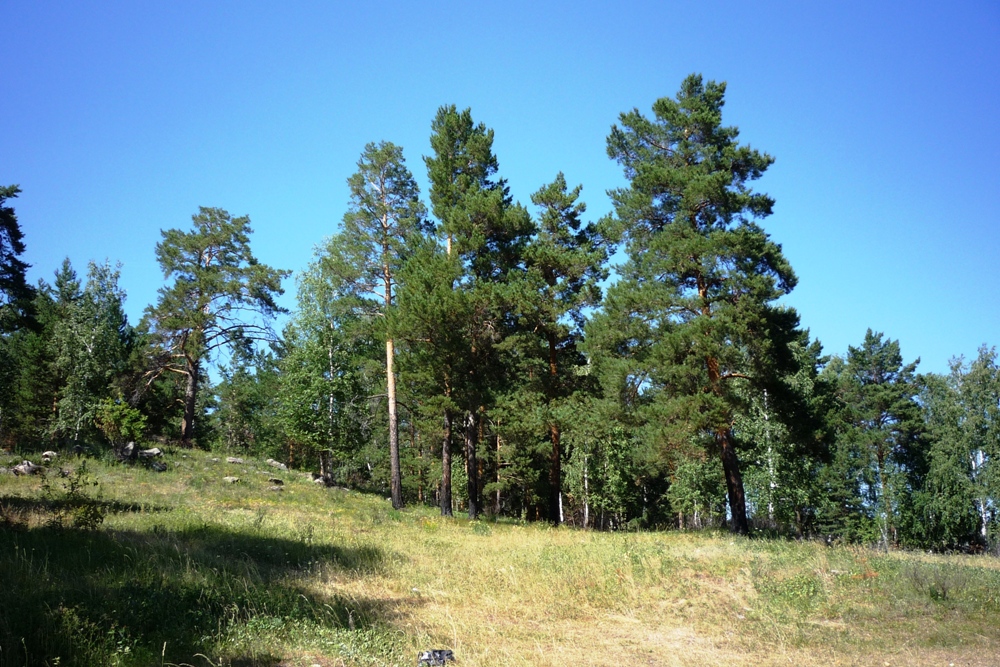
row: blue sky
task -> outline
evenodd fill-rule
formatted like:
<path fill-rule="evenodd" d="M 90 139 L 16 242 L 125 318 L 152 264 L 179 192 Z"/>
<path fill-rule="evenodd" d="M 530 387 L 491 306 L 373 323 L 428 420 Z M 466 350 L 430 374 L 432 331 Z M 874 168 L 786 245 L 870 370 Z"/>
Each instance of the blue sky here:
<path fill-rule="evenodd" d="M 610 210 L 606 190 L 623 184 L 620 169 L 605 156 L 605 137 L 620 112 L 636 107 L 648 113 L 655 98 L 673 95 L 689 72 L 729 82 L 724 122 L 740 127 L 742 140 L 777 157 L 758 187 L 778 200 L 764 226 L 783 247 L 801 281 L 788 300 L 830 354 L 860 343 L 868 326 L 900 341 L 905 360 L 922 357 L 921 371 L 946 371 L 948 358 L 1000 342 L 1000 8 L 996 1 L 940 3 L 508 2 L 375 3 L 105 2 L 12 1 L 4 4 L 0 62 L 1 184 L 19 183 L 24 192 L 14 203 L 26 238 L 31 280 L 48 279 L 66 255 L 82 273 L 90 259 L 120 261 L 129 314 L 135 322 L 163 282 L 153 252 L 161 228 L 186 228 L 199 205 L 220 207 L 253 220 L 255 253 L 262 262 L 297 271 L 306 266 L 317 243 L 338 229 L 348 198 L 346 183 L 366 142 L 386 139 L 401 145 L 422 187 L 431 119 L 439 105 L 456 103 L 496 131 L 495 152 L 515 198 L 527 203 L 531 193 L 563 170 L 571 184 L 581 183 L 592 219 Z M 294 306 L 294 283 L 289 282 L 285 305 Z"/>

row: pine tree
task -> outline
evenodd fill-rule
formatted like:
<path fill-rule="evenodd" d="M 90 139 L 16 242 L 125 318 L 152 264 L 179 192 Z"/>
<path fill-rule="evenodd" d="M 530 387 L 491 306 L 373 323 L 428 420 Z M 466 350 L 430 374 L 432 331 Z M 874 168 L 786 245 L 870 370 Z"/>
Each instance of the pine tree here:
<path fill-rule="evenodd" d="M 654 118 L 648 119 L 635 110 L 623 114 L 608 138 L 608 155 L 622 165 L 631 185 L 611 192 L 616 214 L 604 222 L 611 238 L 624 240 L 628 261 L 620 270 L 620 280 L 608 290 L 603 310 L 588 329 L 591 353 L 601 361 L 610 395 L 632 395 L 645 412 L 651 436 L 663 448 L 687 446 L 693 439 L 715 450 L 723 465 L 733 532 L 746 533 L 749 529 L 741 470 L 732 423 L 748 394 L 747 385 L 758 388 L 794 366 L 788 344 L 797 337 L 795 312 L 777 307 L 774 302 L 793 288 L 797 280 L 781 250 L 755 221 L 772 213 L 773 200 L 749 187 L 773 163 L 773 157 L 737 143 L 738 129 L 721 125 L 725 86 L 693 75 L 684 80 L 676 99 L 662 98 L 653 105 Z"/>
<path fill-rule="evenodd" d="M 869 329 L 860 348 L 849 347 L 845 364 L 839 378 L 838 396 L 842 404 L 841 415 L 843 426 L 836 446 L 843 451 L 842 458 L 857 463 L 848 473 L 858 476 L 849 482 L 860 496 L 860 506 L 877 533 L 873 536 L 885 547 L 898 543 L 901 518 L 913 490 L 920 488 L 925 470 L 922 416 L 916 398 L 918 392 L 915 370 L 919 360 L 904 365 L 898 341 L 889 340 Z"/>
<path fill-rule="evenodd" d="M 345 279 L 346 285 L 369 312 L 380 316 L 385 342 L 385 371 L 388 407 L 391 499 L 395 509 L 403 506 L 399 445 L 395 362 L 395 335 L 391 328 L 390 311 L 394 308 L 400 270 L 418 235 L 426 231 L 424 208 L 419 199 L 418 187 L 405 163 L 401 148 L 387 142 L 368 144 L 358 162 L 358 171 L 348 179 L 351 199 L 341 232 L 337 237 L 335 258 L 342 264 L 337 270 Z"/>
<path fill-rule="evenodd" d="M 449 398 L 462 397 L 458 404 L 463 413 L 462 431 L 465 448 L 469 516 L 474 519 L 482 509 L 477 446 L 485 427 L 486 413 L 503 381 L 503 369 L 499 361 L 497 345 L 516 325 L 516 317 L 509 305 L 515 301 L 516 284 L 524 275 L 524 248 L 535 227 L 527 210 L 511 201 L 505 180 L 495 178 L 498 163 L 492 152 L 493 132 L 481 124 L 474 124 L 469 108 L 459 113 L 453 105 L 440 108 L 432 124 L 431 144 L 434 155 L 425 158 L 431 184 L 430 197 L 434 214 L 440 222 L 438 233 L 445 240 L 445 255 L 460 260 L 463 273 L 450 287 L 463 293 L 471 316 L 464 326 L 466 345 L 461 357 L 449 365 L 459 373 L 450 378 Z M 445 421 L 451 426 L 452 418 L 446 414 Z"/>
<path fill-rule="evenodd" d="M 547 513 L 550 523 L 559 524 L 562 516 L 562 462 L 564 458 L 562 405 L 574 392 L 585 388 L 589 378 L 578 371 L 587 363 L 577 346 L 582 334 L 584 309 L 599 304 L 601 292 L 599 282 L 608 276 L 606 268 L 607 251 L 593 226 L 583 224 L 582 217 L 587 207 L 579 200 L 580 186 L 569 191 L 563 174 L 559 173 L 555 180 L 532 195 L 532 202 L 541 210 L 537 223 L 538 231 L 524 251 L 527 272 L 524 279 L 517 282 L 514 307 L 521 317 L 518 332 L 513 335 L 510 344 L 517 353 L 512 356 L 518 366 L 512 392 L 527 392 L 521 402 L 541 404 L 541 409 L 519 411 L 522 418 L 537 412 L 550 445 L 547 464 L 548 492 Z"/>
<path fill-rule="evenodd" d="M 16 198 L 21 191 L 18 185 L 0 186 L 0 334 L 7 333 L 33 323 L 33 314 L 32 303 L 34 296 L 34 290 L 26 281 L 26 272 L 29 267 L 20 257 L 25 251 L 23 236 L 14 208 L 6 204 L 7 200 Z"/>
<path fill-rule="evenodd" d="M 146 310 L 147 322 L 163 354 L 158 370 L 180 374 L 185 379 L 184 406 L 180 437 L 183 443 L 189 447 L 194 436 L 199 386 L 205 371 L 205 363 L 223 349 L 277 338 L 269 325 L 273 316 L 284 311 L 275 301 L 276 296 L 282 294 L 281 281 L 289 272 L 275 269 L 259 263 L 250 250 L 250 219 L 246 216 L 234 218 L 224 209 L 200 207 L 198 214 L 191 216 L 194 228 L 187 232 L 177 229 L 162 231 L 162 241 L 155 246 L 157 259 L 167 279 L 173 278 L 173 283 L 160 289 L 158 303 Z"/>

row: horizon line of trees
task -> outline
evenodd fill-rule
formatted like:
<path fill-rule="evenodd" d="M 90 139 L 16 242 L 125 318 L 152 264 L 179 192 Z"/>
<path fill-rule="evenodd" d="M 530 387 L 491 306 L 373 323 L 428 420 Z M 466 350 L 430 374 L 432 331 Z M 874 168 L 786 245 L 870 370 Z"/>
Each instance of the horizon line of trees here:
<path fill-rule="evenodd" d="M 493 149 L 494 133 L 465 110 L 443 105 L 432 120 L 426 204 L 398 146 L 385 141 L 367 144 L 348 183 L 350 200 L 341 229 L 324 243 L 298 279 L 297 307 L 281 334 L 272 328 L 286 272 L 261 264 L 250 250 L 250 220 L 216 208 L 200 208 L 190 230 L 165 230 L 155 252 L 166 283 L 136 326 L 125 317 L 117 267 L 92 262 L 83 281 L 66 259 L 50 284 L 26 285 L 23 242 L 12 205 L 17 186 L 0 187 L 0 444 L 9 451 L 102 443 L 121 455 L 128 440 L 154 439 L 279 457 L 298 467 L 314 467 L 325 452 L 338 483 L 388 494 L 394 507 L 416 502 L 437 505 L 443 515 L 508 516 L 601 529 L 726 527 L 737 534 L 758 531 L 940 549 L 995 550 L 1000 478 L 1000 377 L 996 349 L 984 345 L 975 360 L 954 359 L 949 375 L 921 374 L 902 358 L 899 343 L 871 330 L 843 355 L 826 356 L 792 309 L 778 302 L 798 281 L 781 248 L 761 227 L 775 201 L 752 188 L 774 159 L 739 142 L 738 129 L 721 123 L 726 85 L 690 75 L 674 97 L 656 100 L 650 117 L 634 110 L 622 114 L 607 139 L 608 155 L 622 167 L 629 185 L 612 191 L 613 214 L 588 222 L 580 186 L 571 187 L 561 172 L 531 195 L 531 208 L 513 200 Z M 609 257 L 620 247 L 626 259 L 609 285 Z M 215 363 L 221 379 L 213 385 L 207 370 Z"/>

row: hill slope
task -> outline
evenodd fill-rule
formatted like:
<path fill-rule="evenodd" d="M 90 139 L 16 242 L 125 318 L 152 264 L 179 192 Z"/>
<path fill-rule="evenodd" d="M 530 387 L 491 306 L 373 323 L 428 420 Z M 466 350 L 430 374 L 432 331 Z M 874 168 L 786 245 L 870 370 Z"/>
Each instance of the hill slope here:
<path fill-rule="evenodd" d="M 277 470 L 257 460 L 233 465 L 211 453 L 172 451 L 166 473 L 89 461 L 56 461 L 72 475 L 59 477 L 54 463 L 46 477 L 0 474 L 0 665 L 265 665 L 270 666 L 415 665 L 418 650 L 452 648 L 460 665 L 971 665 L 1000 665 L 1000 562 L 990 558 L 876 552 L 858 548 L 689 533 L 605 534 L 527 524 L 442 520 L 433 508 L 415 507 L 396 513 L 383 498 L 317 486 L 301 473 Z"/>

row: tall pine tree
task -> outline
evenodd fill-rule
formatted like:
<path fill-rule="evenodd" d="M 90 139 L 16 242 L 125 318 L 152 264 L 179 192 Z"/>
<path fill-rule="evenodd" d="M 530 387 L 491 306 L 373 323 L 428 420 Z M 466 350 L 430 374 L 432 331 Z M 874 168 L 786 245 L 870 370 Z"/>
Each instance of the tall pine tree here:
<path fill-rule="evenodd" d="M 795 367 L 788 344 L 797 337 L 795 312 L 777 307 L 775 301 L 795 287 L 796 278 L 780 249 L 756 222 L 772 212 L 773 200 L 749 187 L 773 163 L 773 157 L 738 143 L 738 129 L 722 125 L 725 83 L 705 82 L 696 74 L 685 79 L 676 98 L 661 98 L 653 106 L 652 120 L 636 110 L 623 114 L 608 138 L 608 155 L 621 164 L 631 185 L 611 192 L 616 214 L 605 222 L 610 234 L 624 241 L 628 259 L 620 271 L 620 280 L 608 290 L 603 311 L 588 330 L 593 354 L 609 360 L 611 392 L 628 391 L 640 397 L 659 447 L 683 446 L 695 439 L 714 449 L 722 462 L 731 514 L 731 531 L 749 532 L 745 495 L 732 424 L 750 389 L 758 392 L 773 376 Z"/>

